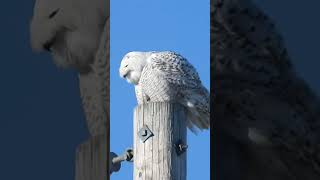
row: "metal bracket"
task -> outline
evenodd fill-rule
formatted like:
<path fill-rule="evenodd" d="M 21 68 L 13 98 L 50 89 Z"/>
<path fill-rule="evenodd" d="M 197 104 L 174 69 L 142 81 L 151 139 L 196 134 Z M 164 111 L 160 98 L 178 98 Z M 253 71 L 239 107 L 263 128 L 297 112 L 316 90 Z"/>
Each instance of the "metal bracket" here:
<path fill-rule="evenodd" d="M 114 152 L 110 152 L 109 158 L 110 158 L 109 166 L 110 170 L 110 174 L 112 174 L 114 172 L 118 172 L 120 170 L 121 166 L 121 162 L 124 161 L 133 162 L 133 149 L 130 148 L 126 150 L 125 153 L 119 156 L 115 153 Z"/>
<path fill-rule="evenodd" d="M 114 152 L 110 152 L 109 157 L 110 158 L 109 165 L 110 170 L 109 171 L 111 175 L 113 172 L 117 172 L 119 171 L 121 167 L 121 163 L 113 163 L 113 159 L 119 156 L 115 153 Z"/>
<path fill-rule="evenodd" d="M 176 150 L 177 155 L 179 156 L 185 152 L 186 152 L 186 151 L 188 147 L 188 145 L 184 144 L 182 140 L 180 140 L 182 139 L 178 140 L 178 142 L 174 145 Z"/>
<path fill-rule="evenodd" d="M 153 136 L 154 136 L 154 135 L 148 127 L 149 126 L 145 125 L 138 131 L 138 135 L 140 139 L 143 143 L 148 139 Z"/>

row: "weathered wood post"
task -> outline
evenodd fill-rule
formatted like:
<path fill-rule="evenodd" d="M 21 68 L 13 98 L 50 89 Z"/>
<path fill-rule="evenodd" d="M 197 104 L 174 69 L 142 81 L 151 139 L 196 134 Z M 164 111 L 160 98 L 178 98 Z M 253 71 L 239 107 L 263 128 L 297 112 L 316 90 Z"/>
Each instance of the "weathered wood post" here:
<path fill-rule="evenodd" d="M 106 134 L 102 134 L 90 138 L 89 140 L 79 146 L 78 147 L 76 153 L 76 167 L 75 171 L 76 171 L 75 179 L 78 180 L 106 180 L 107 178 L 107 161 L 108 163 L 107 156 L 106 143 L 107 141 Z"/>
<path fill-rule="evenodd" d="M 185 108 L 178 104 L 166 102 L 156 102 L 154 103 L 149 103 L 137 106 L 134 112 L 134 180 L 186 180 L 186 141 L 187 143 L 186 134 L 187 130 Z"/>

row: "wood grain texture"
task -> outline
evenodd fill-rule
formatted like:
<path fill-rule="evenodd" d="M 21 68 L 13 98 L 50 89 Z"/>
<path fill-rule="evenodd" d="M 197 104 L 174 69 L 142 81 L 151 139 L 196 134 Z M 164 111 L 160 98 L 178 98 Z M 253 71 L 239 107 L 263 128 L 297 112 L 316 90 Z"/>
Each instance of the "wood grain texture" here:
<path fill-rule="evenodd" d="M 86 142 L 82 144 L 77 148 L 76 155 L 76 170 L 75 179 L 78 180 L 106 180 L 107 178 L 107 163 L 106 142 L 107 142 L 105 133 L 101 135 L 99 135 L 92 137 Z"/>
<path fill-rule="evenodd" d="M 156 102 L 139 105 L 135 108 L 134 115 L 134 180 L 186 180 L 186 152 L 178 156 L 176 152 L 175 144 L 181 139 L 185 143 L 187 142 L 186 135 L 187 126 L 186 125 L 186 120 L 185 109 L 182 105 L 166 102 Z M 143 143 L 138 136 L 138 131 L 145 125 L 151 130 L 154 135 Z"/>

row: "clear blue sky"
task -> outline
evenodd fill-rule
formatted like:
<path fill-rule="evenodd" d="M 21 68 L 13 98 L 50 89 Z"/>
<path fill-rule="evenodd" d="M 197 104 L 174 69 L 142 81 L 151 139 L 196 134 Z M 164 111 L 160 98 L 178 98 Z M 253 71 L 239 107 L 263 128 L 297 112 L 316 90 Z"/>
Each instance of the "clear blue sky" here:
<path fill-rule="evenodd" d="M 195 67 L 198 71 L 201 79 L 206 87 L 209 89 L 210 83 L 210 44 L 209 0 L 200 1 L 182 0 L 173 1 L 167 0 L 140 0 L 136 1 L 128 0 L 111 0 L 111 86 L 111 150 L 117 153 L 121 153 L 128 147 L 132 147 L 133 143 L 133 121 L 132 119 L 133 109 L 136 105 L 136 101 L 133 86 L 119 77 L 118 69 L 122 58 L 128 51 L 172 50 L 181 54 L 187 58 Z M 189 131 L 187 136 L 189 146 L 187 160 L 187 177 L 191 180 L 196 179 L 209 180 L 210 172 L 210 142 L 209 131 L 203 131 L 196 136 Z M 126 180 L 132 179 L 133 165 L 128 163 L 124 163 L 121 171 L 110 176 L 112 180 Z"/>

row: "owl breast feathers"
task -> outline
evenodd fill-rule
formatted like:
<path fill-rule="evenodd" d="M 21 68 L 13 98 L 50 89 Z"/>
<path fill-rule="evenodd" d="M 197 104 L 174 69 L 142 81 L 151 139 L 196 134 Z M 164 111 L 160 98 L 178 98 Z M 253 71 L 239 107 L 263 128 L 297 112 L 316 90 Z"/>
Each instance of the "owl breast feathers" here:
<path fill-rule="evenodd" d="M 127 78 L 133 78 L 134 75 L 139 74 L 140 76 L 138 81 L 135 85 L 136 96 L 139 105 L 140 104 L 151 102 L 173 102 L 178 103 L 186 107 L 187 111 L 187 120 L 188 126 L 191 130 L 195 130 L 194 126 L 200 129 L 208 129 L 210 124 L 209 96 L 209 92 L 202 84 L 198 74 L 195 69 L 185 58 L 178 54 L 170 51 L 163 52 L 130 52 L 123 58 L 120 69 L 120 76 Z M 142 68 L 138 68 L 137 64 L 141 64 Z M 127 70 L 126 68 L 131 69 L 133 70 Z M 134 63 L 135 67 L 132 66 Z M 142 72 L 135 72 L 140 71 Z"/>

